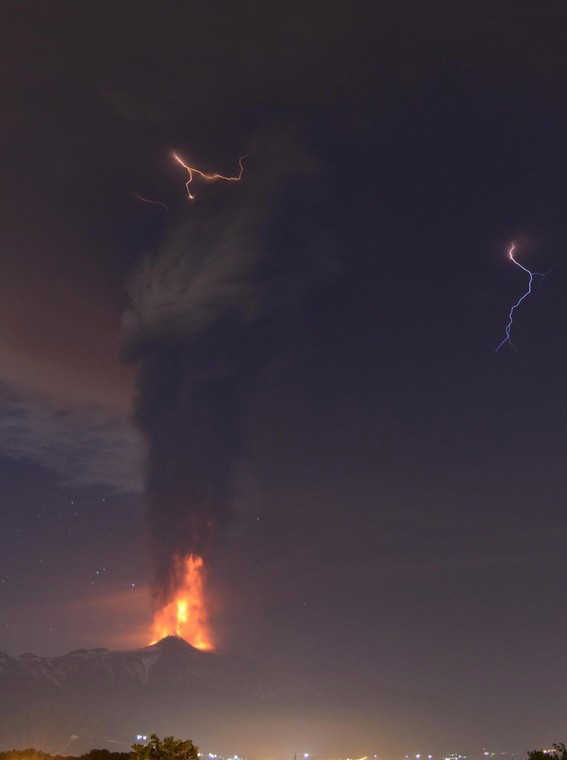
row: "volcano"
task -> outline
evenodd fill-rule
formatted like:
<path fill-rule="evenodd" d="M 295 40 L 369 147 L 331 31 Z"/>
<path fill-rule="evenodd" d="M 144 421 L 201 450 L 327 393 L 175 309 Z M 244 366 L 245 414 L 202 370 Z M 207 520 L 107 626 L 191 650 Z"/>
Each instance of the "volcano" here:
<path fill-rule="evenodd" d="M 105 648 L 79 649 L 62 656 L 41 657 L 28 653 L 13 657 L 0 652 L 0 749 L 32 747 L 58 754 L 79 754 L 97 746 L 126 752 L 139 734 L 171 735 L 187 738 L 223 754 L 274 754 L 273 738 L 296 733 L 309 714 L 311 724 L 317 725 L 318 715 L 330 719 L 335 710 L 341 711 L 344 719 L 344 706 L 357 701 L 361 681 L 339 671 L 285 671 L 245 658 L 218 651 L 201 651 L 177 636 L 168 636 L 154 644 L 132 651 L 111 651 Z"/>

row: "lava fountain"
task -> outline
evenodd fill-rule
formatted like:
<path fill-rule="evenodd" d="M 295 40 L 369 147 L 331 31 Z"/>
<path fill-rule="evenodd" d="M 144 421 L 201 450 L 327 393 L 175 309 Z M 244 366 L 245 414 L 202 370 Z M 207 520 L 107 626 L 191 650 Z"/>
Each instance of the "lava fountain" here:
<path fill-rule="evenodd" d="M 210 650 L 214 649 L 210 635 L 204 597 L 204 562 L 202 557 L 196 554 L 175 557 L 171 599 L 160 609 L 155 612 L 151 630 L 153 643 L 167 636 L 176 635 L 181 637 L 196 648 L 203 650 Z"/>

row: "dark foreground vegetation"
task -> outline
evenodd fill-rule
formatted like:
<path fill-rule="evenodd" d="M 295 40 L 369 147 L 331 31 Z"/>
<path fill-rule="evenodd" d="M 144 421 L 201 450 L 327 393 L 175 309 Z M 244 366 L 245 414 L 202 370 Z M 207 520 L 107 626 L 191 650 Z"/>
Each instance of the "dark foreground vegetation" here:
<path fill-rule="evenodd" d="M 79 756 L 65 755 L 52 755 L 32 748 L 21 750 L 12 750 L 0 752 L 0 760 L 129 760 L 131 753 L 127 752 L 112 752 L 106 749 L 94 749 L 87 753 Z"/>
<path fill-rule="evenodd" d="M 146 744 L 132 744 L 132 752 L 112 752 L 106 749 L 93 749 L 88 753 L 78 756 L 52 755 L 32 748 L 23 750 L 13 750 L 0 752 L 0 760 L 199 760 L 198 749 L 190 739 L 185 741 L 166 736 L 162 741 L 153 733 Z M 528 750 L 528 760 L 567 760 L 567 746 L 563 743 L 554 743 L 551 749 Z"/>
<path fill-rule="evenodd" d="M 162 741 L 153 733 L 146 744 L 132 744 L 132 752 L 112 752 L 106 749 L 94 749 L 87 753 L 79 756 L 52 755 L 32 748 L 21 750 L 12 750 L 0 752 L 0 760 L 199 760 L 198 749 L 190 739 L 185 741 L 166 736 Z"/>
<path fill-rule="evenodd" d="M 567 760 L 567 746 L 563 743 L 554 743 L 551 750 L 546 750 L 542 749 L 529 751 L 528 756 L 529 760 Z"/>

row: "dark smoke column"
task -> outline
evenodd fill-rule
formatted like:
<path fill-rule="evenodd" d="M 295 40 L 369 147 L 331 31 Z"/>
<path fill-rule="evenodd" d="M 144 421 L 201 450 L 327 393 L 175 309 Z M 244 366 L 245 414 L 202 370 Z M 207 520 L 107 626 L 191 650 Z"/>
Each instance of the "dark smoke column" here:
<path fill-rule="evenodd" d="M 254 330 L 247 331 L 240 323 L 238 315 L 225 317 L 201 334 L 189 337 L 166 336 L 141 358 L 137 420 L 148 440 L 148 461 L 146 475 L 146 494 L 149 507 L 149 528 L 154 552 L 156 606 L 161 607 L 169 600 L 176 584 L 176 557 L 196 554 L 208 562 L 212 539 L 217 528 L 228 520 L 231 513 L 230 481 L 233 460 L 238 448 L 242 410 L 242 390 L 257 360 L 253 352 L 255 347 L 260 358 L 263 354 L 263 347 Z"/>
<path fill-rule="evenodd" d="M 231 515 L 231 473 L 240 438 L 246 383 L 269 353 L 281 316 L 296 304 L 302 278 L 293 263 L 313 260 L 304 252 L 292 252 L 277 243 L 276 231 L 281 230 L 283 198 L 306 171 L 298 171 L 298 157 L 282 144 L 272 153 L 268 171 L 250 171 L 240 183 L 208 190 L 216 203 L 190 204 L 170 230 L 161 248 L 143 261 L 131 278 L 128 287 L 131 303 L 123 321 L 125 359 L 140 364 L 136 419 L 148 442 L 146 493 L 154 564 L 154 609 L 173 603 L 183 582 L 182 559 L 192 555 L 209 562 L 212 537 Z"/>

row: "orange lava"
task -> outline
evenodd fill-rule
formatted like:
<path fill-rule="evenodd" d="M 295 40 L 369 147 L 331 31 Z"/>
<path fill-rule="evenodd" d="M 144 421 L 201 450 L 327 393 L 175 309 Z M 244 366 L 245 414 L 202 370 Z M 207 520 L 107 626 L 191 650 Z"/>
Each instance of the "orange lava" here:
<path fill-rule="evenodd" d="M 155 612 L 152 627 L 152 643 L 172 634 L 182 637 L 193 646 L 202 650 L 210 650 L 214 648 L 209 631 L 206 610 L 204 600 L 204 563 L 202 557 L 194 554 L 190 554 L 185 557 L 177 557 L 175 561 L 175 575 L 176 579 L 173 597 L 165 606 Z"/>

